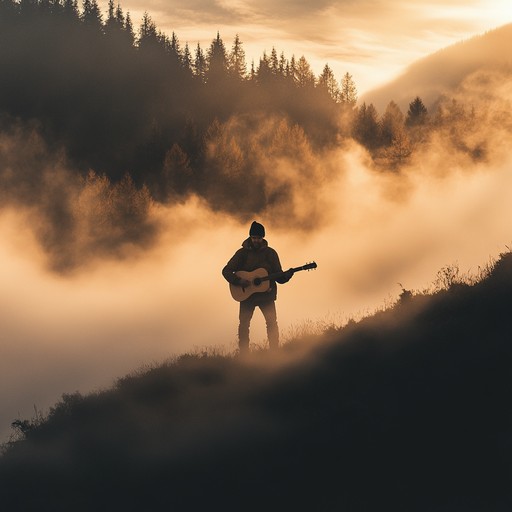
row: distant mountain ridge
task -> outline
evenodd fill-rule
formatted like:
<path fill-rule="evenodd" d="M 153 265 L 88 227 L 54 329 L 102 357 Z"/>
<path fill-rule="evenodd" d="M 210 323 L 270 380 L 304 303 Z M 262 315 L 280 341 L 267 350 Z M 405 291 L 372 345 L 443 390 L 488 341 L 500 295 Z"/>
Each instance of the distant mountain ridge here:
<path fill-rule="evenodd" d="M 510 373 L 512 366 L 512 316 L 512 253 L 502 255 L 486 279 L 472 286 L 454 282 L 450 288 L 431 295 L 412 295 L 405 291 L 393 308 L 326 334 L 309 356 L 277 368 L 262 352 L 253 362 L 218 356 L 186 356 L 174 363 L 121 379 L 113 389 L 88 396 L 66 395 L 45 421 L 17 423 L 27 438 L 12 445 L 0 459 L 0 502 L 6 510 L 141 511 L 167 510 L 280 511 L 288 510 L 366 512 L 385 510 L 416 512 L 482 512 L 511 510 L 512 503 L 512 389 Z"/>
<path fill-rule="evenodd" d="M 512 45 L 512 23 L 503 26 L 447 47 L 419 60 L 408 67 L 404 73 L 389 83 L 368 92 L 361 97 L 360 102 L 373 103 L 379 112 L 383 112 L 389 102 L 393 100 L 405 112 L 409 104 L 416 96 L 420 96 L 427 106 L 431 106 L 442 95 L 449 95 L 454 92 L 466 77 L 477 71 L 485 69 L 512 71 L 512 58 L 510 52 Z"/>

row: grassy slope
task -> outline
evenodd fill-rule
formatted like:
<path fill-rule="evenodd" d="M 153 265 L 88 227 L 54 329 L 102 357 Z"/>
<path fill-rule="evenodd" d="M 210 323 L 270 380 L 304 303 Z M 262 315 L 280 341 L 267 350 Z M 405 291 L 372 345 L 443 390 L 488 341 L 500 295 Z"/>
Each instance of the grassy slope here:
<path fill-rule="evenodd" d="M 418 511 L 503 511 L 512 509 L 512 315 L 512 254 L 503 255 L 488 278 L 473 286 L 460 285 L 434 295 L 413 297 L 391 309 L 324 336 L 307 357 L 290 358 L 286 364 L 274 365 L 261 354 L 252 362 L 223 357 L 183 357 L 179 361 L 119 380 L 114 389 L 86 397 L 66 396 L 43 423 L 28 432 L 27 439 L 14 445 L 0 460 L 0 504 L 19 510 L 202 510 L 205 506 L 213 510 Z"/>

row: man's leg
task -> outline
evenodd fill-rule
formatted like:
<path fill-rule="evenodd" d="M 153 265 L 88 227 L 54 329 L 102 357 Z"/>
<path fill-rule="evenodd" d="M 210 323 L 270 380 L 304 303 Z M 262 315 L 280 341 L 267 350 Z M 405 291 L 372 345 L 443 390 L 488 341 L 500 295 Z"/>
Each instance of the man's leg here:
<path fill-rule="evenodd" d="M 242 301 L 244 302 L 240 302 L 239 319 L 238 335 L 239 341 L 239 348 L 240 352 L 248 352 L 249 348 L 249 333 L 250 323 L 255 309 L 255 305 L 247 301 Z"/>
<path fill-rule="evenodd" d="M 277 349 L 279 345 L 279 333 L 277 321 L 277 315 L 276 310 L 275 301 L 272 300 L 264 303 L 259 306 L 264 316 L 266 323 L 268 342 L 269 340 L 269 348 L 272 350 Z"/>

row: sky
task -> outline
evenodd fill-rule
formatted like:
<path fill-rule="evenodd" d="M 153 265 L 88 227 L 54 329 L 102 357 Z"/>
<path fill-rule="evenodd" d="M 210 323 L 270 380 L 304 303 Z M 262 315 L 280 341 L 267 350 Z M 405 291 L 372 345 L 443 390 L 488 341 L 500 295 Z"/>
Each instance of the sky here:
<path fill-rule="evenodd" d="M 183 45 L 188 42 L 191 51 L 200 43 L 203 49 L 207 49 L 218 30 L 228 50 L 237 33 L 243 43 L 248 64 L 253 60 L 257 64 L 264 51 L 270 54 L 273 47 L 288 58 L 305 56 L 317 76 L 327 62 L 339 80 L 347 71 L 353 76 L 360 94 L 389 81 L 414 61 L 449 45 L 495 28 L 512 21 L 512 4 L 507 0 L 341 0 L 154 0 L 124 0 L 120 3 L 125 13 L 129 12 L 137 30 L 144 11 L 148 12 L 159 29 L 169 35 L 174 31 Z M 103 0 L 99 4 L 106 10 L 107 1 Z"/>

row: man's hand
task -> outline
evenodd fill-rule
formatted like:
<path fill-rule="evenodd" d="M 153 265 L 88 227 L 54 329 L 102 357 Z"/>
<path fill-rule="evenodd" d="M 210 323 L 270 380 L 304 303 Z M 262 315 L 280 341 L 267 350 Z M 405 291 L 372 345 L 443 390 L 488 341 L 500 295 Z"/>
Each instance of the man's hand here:
<path fill-rule="evenodd" d="M 244 288 L 248 288 L 251 284 L 252 283 L 248 280 L 240 278 L 236 284 L 236 285 L 241 287 Z"/>
<path fill-rule="evenodd" d="M 284 272 L 285 277 L 287 280 L 287 281 L 291 279 L 292 278 L 294 274 L 294 270 L 291 268 Z"/>

